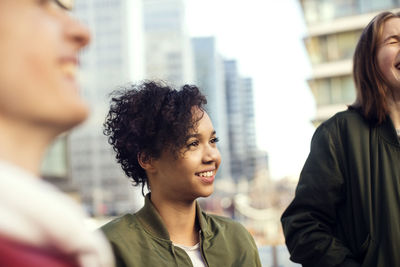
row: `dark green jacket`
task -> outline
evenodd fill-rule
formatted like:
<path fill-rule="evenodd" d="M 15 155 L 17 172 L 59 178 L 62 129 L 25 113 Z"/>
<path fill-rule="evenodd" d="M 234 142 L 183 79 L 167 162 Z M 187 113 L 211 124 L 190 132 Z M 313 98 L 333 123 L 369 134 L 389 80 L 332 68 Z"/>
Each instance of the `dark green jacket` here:
<path fill-rule="evenodd" d="M 134 215 L 128 214 L 109 223 L 102 227 L 102 229 L 111 243 L 116 257 L 117 266 L 137 267 L 192 266 L 191 260 L 184 250 L 173 245 L 170 239 L 169 234 L 160 217 L 157 211 L 151 202 L 148 194 L 146 197 L 144 207 Z M 209 267 L 227 267 L 231 266 L 242 267 L 261 266 L 257 248 L 252 237 L 242 225 L 227 218 L 213 215 L 209 215 L 201 211 L 200 207 L 197 203 L 197 216 L 201 230 L 200 235 L 202 256 Z"/>
<path fill-rule="evenodd" d="M 384 123 L 377 127 L 371 126 L 356 110 L 349 110 L 337 114 L 319 127 L 313 137 L 309 156 L 301 173 L 294 200 L 283 214 L 281 219 L 288 248 L 291 254 L 291 259 L 306 266 L 366 266 L 380 267 L 400 266 L 400 143 L 390 117 Z"/>

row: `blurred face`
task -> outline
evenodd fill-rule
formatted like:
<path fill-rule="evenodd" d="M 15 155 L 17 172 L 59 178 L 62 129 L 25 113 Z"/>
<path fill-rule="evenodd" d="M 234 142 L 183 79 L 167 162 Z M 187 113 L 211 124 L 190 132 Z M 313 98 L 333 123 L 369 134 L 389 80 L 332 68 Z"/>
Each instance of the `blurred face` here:
<path fill-rule="evenodd" d="M 86 28 L 70 17 L 67 11 L 54 1 L 50 0 L 0 0 L 0 120 L 8 120 L 64 130 L 77 124 L 86 118 L 88 111 L 87 107 L 79 97 L 76 75 L 76 71 L 78 64 L 78 53 L 89 41 L 89 34 Z"/>
<path fill-rule="evenodd" d="M 382 35 L 380 39 L 380 45 L 377 53 L 377 57 L 378 65 L 382 73 L 390 88 L 395 89 L 394 92 L 400 93 L 400 18 L 391 18 L 384 23 L 383 28 Z"/>
<path fill-rule="evenodd" d="M 194 109 L 194 117 L 203 116 L 199 122 L 196 131 L 192 132 L 184 148 L 182 150 L 182 154 L 177 158 L 169 151 L 164 151 L 159 158 L 154 162 L 157 173 L 152 182 L 152 189 L 161 192 L 165 197 L 176 200 L 191 201 L 199 197 L 208 197 L 213 191 L 213 184 L 215 176 L 221 161 L 220 153 L 216 145 L 218 140 L 216 134 L 209 116 L 198 109 Z"/>

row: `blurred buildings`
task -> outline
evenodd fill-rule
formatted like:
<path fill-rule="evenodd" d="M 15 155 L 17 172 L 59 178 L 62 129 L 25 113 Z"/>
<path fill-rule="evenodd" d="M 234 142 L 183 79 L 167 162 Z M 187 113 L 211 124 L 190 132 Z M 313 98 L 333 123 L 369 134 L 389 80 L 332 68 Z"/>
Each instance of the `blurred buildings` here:
<path fill-rule="evenodd" d="M 190 39 L 186 28 L 185 17 L 185 0 L 143 0 L 144 27 L 145 35 L 146 59 L 145 57 L 146 67 L 146 78 L 151 79 L 168 81 L 168 83 L 176 86 L 180 86 L 186 83 L 193 83 L 194 79 L 194 69 Z"/>
<path fill-rule="evenodd" d="M 126 1 L 122 0 L 90 1 L 78 1 L 79 5 L 76 6 L 76 15 L 91 29 L 93 38 L 92 43 L 81 57 L 81 67 L 82 87 L 84 96 L 90 104 L 92 112 L 89 121 L 71 134 L 70 141 L 70 159 L 71 177 L 79 186 L 83 202 L 93 214 L 118 213 L 128 210 L 135 209 L 141 206 L 137 196 L 127 179 L 123 179 L 124 175 L 120 167 L 116 162 L 114 154 L 102 132 L 102 124 L 109 107 L 109 93 L 120 85 L 143 78 L 144 72 L 142 15 L 141 10 L 141 0 Z"/>
<path fill-rule="evenodd" d="M 245 160 L 244 176 L 254 178 L 257 172 L 261 166 L 266 167 L 267 165 L 268 157 L 264 158 L 264 154 L 260 154 L 257 148 L 256 139 L 255 117 L 254 110 L 254 99 L 253 82 L 251 78 L 247 77 L 240 79 L 240 85 L 243 91 L 243 103 L 242 107 L 243 109 L 241 112 L 243 117 L 244 133 L 243 137 L 245 141 L 245 151 L 246 155 Z M 249 180 L 248 178 L 245 180 Z"/>
<path fill-rule="evenodd" d="M 224 60 L 225 78 L 225 85 L 227 105 L 229 143 L 231 166 L 231 173 L 233 178 L 236 183 L 242 180 L 249 180 L 248 177 L 254 177 L 255 171 L 255 162 L 254 157 L 256 153 L 256 141 L 254 119 L 254 114 L 253 93 L 252 82 L 250 78 L 244 78 L 239 75 L 237 63 L 235 60 Z"/>
<path fill-rule="evenodd" d="M 313 73 L 308 82 L 311 89 L 315 97 L 317 105 L 317 110 L 314 122 L 317 125 L 331 116 L 338 111 L 346 109 L 346 105 L 352 104 L 355 99 L 355 89 L 352 77 L 352 58 L 356 44 L 363 29 L 376 14 L 385 10 L 390 10 L 400 7 L 400 0 L 350 0 L 346 1 L 340 0 L 300 0 L 308 30 L 308 34 L 305 39 L 305 43 L 312 66 Z"/>
<path fill-rule="evenodd" d="M 217 178 L 231 179 L 229 145 L 226 97 L 224 78 L 224 68 L 222 56 L 217 52 L 216 41 L 214 37 L 199 37 L 197 38 L 192 38 L 192 42 L 195 68 L 195 84 L 200 88 L 207 99 L 207 104 L 206 108 L 215 129 L 220 140 L 218 144 L 222 159 L 222 163 L 219 169 Z"/>
<path fill-rule="evenodd" d="M 98 215 L 109 213 L 120 213 L 124 211 L 135 209 L 141 206 L 139 195 L 133 188 L 122 172 L 121 168 L 116 162 L 114 154 L 111 148 L 102 132 L 102 125 L 108 109 L 109 93 L 119 85 L 143 78 L 144 67 L 143 48 L 143 35 L 141 9 L 141 1 L 137 0 L 126 1 L 122 0 L 87 0 L 78 2 L 74 13 L 91 29 L 92 37 L 92 42 L 88 49 L 81 54 L 81 84 L 82 94 L 91 107 L 91 115 L 88 121 L 70 134 L 67 138 L 63 138 L 60 142 L 67 142 L 62 145 L 56 144 L 54 148 L 63 147 L 48 157 L 52 161 L 58 157 L 63 157 L 66 171 L 64 175 L 79 189 L 80 198 L 84 206 L 91 214 Z M 49 172 L 50 161 L 44 167 L 44 175 Z"/>
<path fill-rule="evenodd" d="M 162 80 L 175 87 L 179 87 L 186 83 L 196 83 L 208 99 L 207 108 L 221 142 L 218 145 L 222 155 L 222 165 L 216 181 L 216 194 L 215 203 L 208 207 L 221 207 L 219 195 L 233 199 L 238 190 L 245 194 L 250 192 L 249 186 L 256 177 L 268 177 L 268 157 L 266 152 L 257 151 L 256 142 L 254 116 L 253 87 L 251 78 L 244 78 L 238 71 L 238 63 L 234 60 L 224 60 L 217 49 L 215 37 L 200 37 L 191 39 L 186 30 L 185 13 L 185 0 L 87 0 L 78 2 L 74 14 L 91 29 L 93 43 L 81 54 L 81 84 L 82 94 L 89 104 L 92 112 L 89 120 L 69 134 L 61 137 L 50 150 L 43 166 L 43 176 L 79 198 L 87 210 L 94 215 L 114 215 L 138 209 L 142 205 L 141 188 L 133 188 L 115 159 L 115 155 L 102 132 L 104 119 L 109 107 L 110 92 L 128 83 L 148 79 Z"/>
<path fill-rule="evenodd" d="M 80 196 L 78 192 L 78 188 L 77 184 L 72 181 L 69 174 L 67 146 L 68 137 L 65 135 L 60 136 L 48 150 L 45 159 L 42 163 L 41 169 L 43 178 L 48 181 L 60 188 L 74 198 L 80 201 Z"/>

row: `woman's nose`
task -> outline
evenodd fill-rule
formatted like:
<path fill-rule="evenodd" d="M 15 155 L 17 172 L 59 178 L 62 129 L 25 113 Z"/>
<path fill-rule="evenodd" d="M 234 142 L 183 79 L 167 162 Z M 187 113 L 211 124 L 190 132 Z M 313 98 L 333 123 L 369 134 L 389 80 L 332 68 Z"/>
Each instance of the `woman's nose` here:
<path fill-rule="evenodd" d="M 89 29 L 76 19 L 67 14 L 68 18 L 67 17 L 66 33 L 69 39 L 73 41 L 77 46 L 78 50 L 84 47 L 88 44 L 89 44 L 91 38 Z"/>
<path fill-rule="evenodd" d="M 220 153 L 217 147 L 215 146 L 208 146 L 204 154 L 204 158 L 203 156 L 204 162 L 219 162 L 220 160 Z"/>

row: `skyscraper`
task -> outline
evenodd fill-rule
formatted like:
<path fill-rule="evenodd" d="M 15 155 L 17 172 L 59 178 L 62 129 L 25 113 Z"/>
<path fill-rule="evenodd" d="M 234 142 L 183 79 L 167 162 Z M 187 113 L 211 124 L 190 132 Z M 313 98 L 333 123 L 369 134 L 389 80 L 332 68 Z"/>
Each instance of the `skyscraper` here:
<path fill-rule="evenodd" d="M 146 79 L 162 80 L 174 86 L 180 86 L 186 83 L 192 83 L 194 80 L 194 69 L 192 53 L 192 49 L 189 36 L 186 29 L 185 17 L 186 11 L 184 0 L 143 0 L 145 40 L 146 54 L 145 58 L 146 62 Z"/>
<path fill-rule="evenodd" d="M 215 129 L 220 140 L 218 147 L 221 153 L 222 163 L 218 172 L 218 178 L 227 179 L 231 178 L 228 128 L 226 100 L 226 94 L 224 80 L 223 58 L 219 54 L 216 47 L 216 41 L 214 37 L 199 37 L 192 39 L 193 50 L 195 66 L 195 84 L 198 85 L 207 98 L 207 102 L 206 109 L 212 120 Z"/>
<path fill-rule="evenodd" d="M 141 0 L 87 0 L 78 2 L 75 11 L 77 16 L 91 29 L 92 37 L 92 42 L 88 49 L 81 56 L 81 82 L 82 94 L 89 103 L 92 111 L 90 118 L 84 125 L 73 131 L 68 140 L 68 158 L 69 172 L 75 183 L 79 185 L 82 200 L 85 207 L 94 214 L 106 214 L 120 213 L 141 206 L 138 191 L 133 189 L 123 173 L 120 166 L 116 163 L 115 156 L 102 131 L 102 127 L 109 105 L 109 93 L 121 85 L 143 78 L 144 67 L 143 52 L 143 38 L 141 10 Z"/>
<path fill-rule="evenodd" d="M 243 135 L 245 142 L 245 150 L 246 158 L 244 170 L 246 175 L 248 179 L 253 179 L 258 166 L 257 160 L 259 160 L 259 155 L 256 143 L 256 138 L 255 117 L 254 110 L 253 87 L 253 82 L 251 78 L 241 78 L 241 85 L 243 92 L 243 108 L 242 113 L 244 130 Z M 264 162 L 265 166 L 267 165 L 267 162 Z"/>
<path fill-rule="evenodd" d="M 236 182 L 243 180 L 252 180 L 255 172 L 255 160 L 254 160 L 256 144 L 255 133 L 253 96 L 252 89 L 252 83 L 250 78 L 243 79 L 238 72 L 237 63 L 235 60 L 224 60 L 225 78 L 225 85 L 227 104 L 228 126 L 231 167 L 231 172 L 232 176 Z"/>

